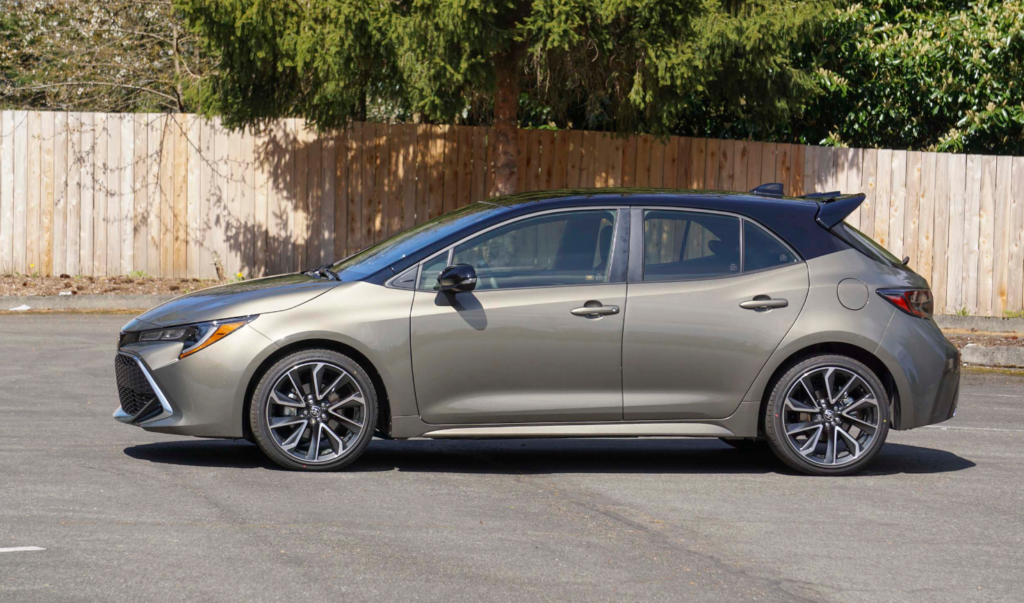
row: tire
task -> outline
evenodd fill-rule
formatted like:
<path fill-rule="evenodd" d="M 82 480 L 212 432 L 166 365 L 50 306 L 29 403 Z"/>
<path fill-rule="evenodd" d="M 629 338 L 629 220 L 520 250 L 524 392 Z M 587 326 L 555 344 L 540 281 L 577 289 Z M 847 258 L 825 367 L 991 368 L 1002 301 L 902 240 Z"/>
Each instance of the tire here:
<path fill-rule="evenodd" d="M 877 375 L 863 363 L 847 356 L 823 354 L 810 357 L 793 366 L 774 385 L 765 408 L 765 430 L 768 442 L 775 455 L 791 468 L 809 475 L 846 475 L 856 473 L 869 464 L 884 444 L 889 428 L 889 401 L 885 390 Z"/>
<path fill-rule="evenodd" d="M 718 438 L 724 443 L 742 452 L 749 453 L 760 452 L 766 450 L 767 446 L 766 441 L 762 439 L 744 438 Z"/>
<path fill-rule="evenodd" d="M 374 434 L 377 416 L 377 395 L 370 376 L 356 361 L 335 351 L 324 349 L 310 349 L 292 353 L 278 361 L 262 375 L 251 400 L 249 422 L 255 441 L 267 457 L 282 467 L 293 470 L 324 471 L 340 469 L 355 461 L 365 450 Z"/>

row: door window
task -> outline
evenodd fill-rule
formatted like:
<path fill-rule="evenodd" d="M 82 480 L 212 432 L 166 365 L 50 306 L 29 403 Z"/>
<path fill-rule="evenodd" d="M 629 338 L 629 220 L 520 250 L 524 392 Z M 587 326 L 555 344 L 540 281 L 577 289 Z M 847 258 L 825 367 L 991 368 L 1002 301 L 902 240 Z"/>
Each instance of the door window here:
<path fill-rule="evenodd" d="M 448 264 L 448 252 L 446 251 L 424 263 L 421 270 L 417 289 L 424 290 L 437 290 L 439 287 L 437 279 L 440 274 Z"/>
<path fill-rule="evenodd" d="M 470 264 L 476 269 L 478 277 L 476 290 L 498 289 L 604 283 L 608 281 L 616 212 L 612 210 L 591 210 L 548 214 L 522 220 L 492 230 L 454 248 L 452 264 Z"/>
<path fill-rule="evenodd" d="M 644 281 L 701 279 L 735 275 L 740 273 L 740 220 L 734 217 L 708 213 L 654 210 L 645 212 L 644 221 Z"/>
<path fill-rule="evenodd" d="M 744 221 L 744 272 L 748 272 L 773 268 L 800 262 L 795 254 L 774 237 L 757 225 L 748 221 Z"/>

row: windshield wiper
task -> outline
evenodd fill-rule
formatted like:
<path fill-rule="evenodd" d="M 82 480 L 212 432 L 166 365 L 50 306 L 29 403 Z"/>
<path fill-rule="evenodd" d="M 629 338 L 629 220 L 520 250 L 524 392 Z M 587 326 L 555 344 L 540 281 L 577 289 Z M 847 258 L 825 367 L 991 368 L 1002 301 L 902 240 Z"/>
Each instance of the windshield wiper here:
<path fill-rule="evenodd" d="M 328 280 L 341 281 L 340 276 L 334 271 L 331 268 L 333 264 L 327 263 L 314 270 L 310 270 L 303 273 L 309 276 L 318 278 L 322 278 L 326 277 Z"/>

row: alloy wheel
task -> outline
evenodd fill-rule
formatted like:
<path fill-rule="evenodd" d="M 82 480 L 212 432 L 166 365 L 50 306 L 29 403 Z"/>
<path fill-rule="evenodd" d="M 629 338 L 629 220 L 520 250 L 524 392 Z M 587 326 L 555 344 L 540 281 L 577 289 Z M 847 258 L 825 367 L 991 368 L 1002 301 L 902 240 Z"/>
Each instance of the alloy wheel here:
<path fill-rule="evenodd" d="M 277 447 L 294 459 L 305 464 L 321 464 L 337 460 L 354 448 L 364 430 L 370 428 L 366 424 L 366 399 L 360 386 L 350 373 L 336 364 L 318 361 L 299 364 L 287 370 L 275 383 L 267 399 L 265 416 L 269 430 Z"/>
<path fill-rule="evenodd" d="M 824 466 L 839 466 L 851 463 L 865 455 L 874 446 L 880 426 L 879 398 L 867 380 L 850 369 L 837 366 L 825 366 L 812 369 L 799 377 L 788 389 L 782 411 L 782 423 L 788 444 L 801 456 L 812 463 Z"/>

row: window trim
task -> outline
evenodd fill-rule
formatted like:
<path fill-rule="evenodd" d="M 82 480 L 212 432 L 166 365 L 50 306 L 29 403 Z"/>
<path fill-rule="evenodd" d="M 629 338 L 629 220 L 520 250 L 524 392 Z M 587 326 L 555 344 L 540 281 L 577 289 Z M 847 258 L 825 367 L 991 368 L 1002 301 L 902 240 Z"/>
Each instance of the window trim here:
<path fill-rule="evenodd" d="M 503 291 L 512 291 L 561 287 L 582 287 L 621 284 L 627 283 L 626 264 L 628 253 L 626 242 L 630 231 L 629 208 L 617 205 L 597 206 L 566 207 L 545 210 L 518 216 L 472 233 L 420 261 L 416 266 L 416 278 L 413 292 L 436 292 L 436 290 L 418 288 L 424 266 L 442 254 L 447 254 L 447 263 L 451 265 L 455 248 L 488 232 L 521 221 L 549 215 L 581 211 L 610 211 L 615 214 L 612 246 L 609 252 L 610 263 L 607 281 L 566 285 L 543 285 L 489 289 L 478 291 L 474 290 L 473 294 Z"/>
<path fill-rule="evenodd" d="M 679 206 L 637 206 L 632 208 L 632 218 L 633 226 L 630 233 L 629 284 L 648 283 L 674 283 L 707 281 L 741 277 L 750 274 L 756 274 L 804 263 L 806 262 L 790 245 L 761 223 L 746 216 L 723 211 Z M 645 214 L 649 211 L 670 211 L 719 215 L 738 219 L 740 231 L 740 268 L 739 273 L 697 278 L 681 278 L 644 281 L 645 257 Z M 762 230 L 791 252 L 798 261 L 791 264 L 780 265 L 749 271 L 745 270 L 745 243 L 744 222 L 749 222 Z"/>

